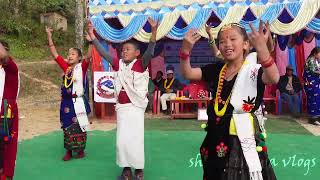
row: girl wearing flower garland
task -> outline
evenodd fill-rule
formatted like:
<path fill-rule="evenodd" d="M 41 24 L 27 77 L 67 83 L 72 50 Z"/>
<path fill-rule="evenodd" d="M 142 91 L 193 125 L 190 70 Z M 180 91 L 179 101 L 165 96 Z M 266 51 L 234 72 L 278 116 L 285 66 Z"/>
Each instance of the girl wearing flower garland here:
<path fill-rule="evenodd" d="M 187 79 L 194 80 L 204 80 L 207 84 L 211 93 L 215 95 L 207 110 L 208 117 L 207 134 L 200 148 L 203 166 L 203 180 L 275 180 L 276 178 L 267 154 L 267 150 L 265 142 L 266 134 L 262 122 L 257 119 L 254 113 L 258 108 L 261 103 L 265 84 L 276 84 L 279 79 L 279 72 L 267 48 L 267 42 L 270 31 L 268 24 L 261 23 L 258 31 L 250 24 L 252 31 L 248 36 L 245 30 L 240 24 L 233 23 L 223 26 L 218 33 L 218 47 L 225 61 L 207 65 L 201 68 L 191 68 L 190 61 L 190 53 L 194 45 L 202 36 L 191 29 L 184 38 L 182 47 L 180 51 L 180 63 L 183 76 Z M 249 63 L 245 58 L 250 47 L 250 43 L 256 49 L 259 64 Z"/>
<path fill-rule="evenodd" d="M 78 154 L 74 158 L 83 158 L 85 155 L 84 150 L 86 145 L 87 137 L 87 132 L 89 123 L 87 115 L 91 112 L 88 102 L 84 97 L 84 81 L 86 74 L 90 61 L 90 57 L 85 58 L 82 61 L 82 55 L 81 50 L 77 48 L 73 48 L 69 49 L 68 56 L 66 61 L 57 53 L 56 49 L 52 40 L 52 29 L 47 27 L 46 28 L 46 32 L 47 34 L 50 51 L 55 60 L 64 72 L 63 81 L 61 88 L 61 97 L 60 116 L 60 120 L 64 134 L 64 145 L 66 152 L 63 158 L 64 161 L 68 161 L 73 157 L 72 153 L 75 152 Z M 88 55 L 92 54 L 91 53 L 91 46 L 90 44 Z M 87 35 L 87 41 L 89 38 Z"/>

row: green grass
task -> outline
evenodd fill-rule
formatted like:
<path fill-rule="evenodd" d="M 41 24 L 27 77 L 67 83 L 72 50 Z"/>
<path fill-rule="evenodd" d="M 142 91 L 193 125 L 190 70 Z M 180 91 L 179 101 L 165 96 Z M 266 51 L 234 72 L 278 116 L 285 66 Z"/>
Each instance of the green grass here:
<path fill-rule="evenodd" d="M 206 122 L 200 122 L 195 120 L 185 119 L 174 119 L 176 120 L 167 119 L 163 118 L 165 119 L 146 119 L 145 122 L 145 129 L 148 130 L 153 130 L 172 131 L 182 131 L 186 130 L 193 131 L 198 131 L 202 130 L 200 127 L 201 124 Z"/>
<path fill-rule="evenodd" d="M 30 33 L 20 35 L 20 36 L 13 34 L 0 34 L 0 39 L 4 39 L 9 43 L 11 55 L 18 61 L 16 62 L 25 61 L 39 61 L 48 60 L 52 59 L 49 49 L 47 45 L 47 38 L 44 29 L 43 25 L 36 24 L 35 27 L 35 31 Z M 75 46 L 75 31 L 73 25 L 69 25 L 67 32 L 57 31 L 53 32 L 53 40 L 56 46 L 58 53 L 66 57 L 68 49 Z"/>
<path fill-rule="evenodd" d="M 115 180 L 122 170 L 115 164 L 116 140 L 116 131 L 105 132 L 99 131 L 93 131 L 88 133 L 88 140 L 86 150 L 87 157 L 80 160 L 74 159 L 68 162 L 64 162 L 60 159 L 64 153 L 63 142 L 63 134 L 60 130 L 49 134 L 36 137 L 30 140 L 22 141 L 19 145 L 15 179 L 18 180 L 38 180 L 42 179 L 51 180 L 89 180 L 98 180 L 102 179 L 109 180 Z M 200 147 L 206 132 L 194 131 L 171 131 L 147 130 L 145 133 L 145 179 L 156 180 L 196 180 L 201 179 L 202 173 L 201 161 L 198 155 Z M 274 167 L 277 178 L 281 180 L 296 180 L 307 179 L 314 180 L 318 179 L 320 175 L 319 146 L 319 137 L 307 135 L 279 134 L 270 133 L 268 137 L 268 142 L 269 156 Z"/>
<path fill-rule="evenodd" d="M 48 49 L 45 45 L 44 47 L 45 41 L 43 43 L 39 44 L 36 39 L 30 40 L 32 39 L 22 39 L 16 36 L 12 35 L 3 35 L 3 39 L 4 39 L 9 43 L 10 49 L 10 53 L 18 62 L 21 61 L 40 61 L 48 58 L 50 54 L 49 53 Z"/>
<path fill-rule="evenodd" d="M 191 119 L 178 119 L 174 120 L 168 119 L 152 119 L 150 118 L 145 120 L 145 129 L 148 130 L 152 130 L 173 131 L 202 131 L 201 127 L 200 127 L 202 123 L 206 123 L 205 122 L 193 120 Z M 290 119 L 283 118 L 279 119 L 273 118 L 269 118 L 266 122 L 266 128 L 268 132 L 268 133 L 299 134 L 308 134 L 310 135 L 311 133 L 301 126 L 295 121 Z"/>
<path fill-rule="evenodd" d="M 293 119 L 285 118 L 268 118 L 268 119 L 266 122 L 266 128 L 268 133 L 273 133 L 292 134 L 299 134 L 306 135 L 304 134 L 310 135 L 312 134 Z"/>
<path fill-rule="evenodd" d="M 88 140 L 86 150 L 87 155 L 84 159 L 67 162 L 63 162 L 61 158 L 64 152 L 63 143 L 63 133 L 60 131 L 53 132 L 46 135 L 42 135 L 29 140 L 22 141 L 19 145 L 15 180 L 26 179 L 40 180 L 44 177 L 49 180 L 62 179 L 60 180 L 75 179 L 81 180 L 90 179 L 115 179 L 120 174 L 121 170 L 115 163 L 116 137 L 116 130 L 106 132 L 98 131 L 92 131 L 88 133 Z M 151 117 L 145 120 L 145 179 L 164 180 L 170 180 L 177 179 L 190 180 L 201 179 L 202 173 L 201 161 L 198 155 L 199 148 L 206 133 L 199 127 L 203 122 L 187 119 L 174 120 L 168 119 L 156 119 Z M 318 152 L 319 138 L 312 135 L 306 130 L 293 120 L 284 118 L 269 118 L 267 121 L 268 136 L 267 143 L 270 161 L 273 165 L 277 178 L 283 180 L 316 179 L 320 174 L 320 157 Z"/>

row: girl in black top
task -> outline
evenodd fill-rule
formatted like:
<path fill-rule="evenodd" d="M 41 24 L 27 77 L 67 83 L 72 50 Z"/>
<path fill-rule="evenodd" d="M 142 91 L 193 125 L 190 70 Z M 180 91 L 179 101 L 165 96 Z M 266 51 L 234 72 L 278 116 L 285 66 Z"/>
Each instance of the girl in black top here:
<path fill-rule="evenodd" d="M 268 36 L 270 32 L 268 24 L 261 23 L 258 31 L 251 24 L 252 33 L 248 35 L 243 27 L 238 24 L 233 23 L 223 26 L 218 33 L 218 47 L 225 61 L 207 65 L 201 68 L 191 68 L 190 61 L 190 53 L 194 44 L 202 37 L 191 29 L 184 38 L 182 47 L 180 51 L 180 62 L 182 74 L 186 79 L 193 80 L 203 80 L 207 83 L 209 90 L 215 98 L 209 105 L 207 111 L 208 117 L 207 134 L 200 148 L 203 166 L 203 180 L 263 180 L 275 180 L 276 178 L 269 160 L 265 143 L 266 134 L 261 129 L 258 121 L 254 113 L 261 104 L 265 84 L 276 84 L 279 79 L 279 73 L 274 61 L 271 57 L 267 47 Z M 258 58 L 258 62 L 261 66 L 256 73 L 257 94 L 255 98 L 250 99 L 245 99 L 242 107 L 245 112 L 250 113 L 253 118 L 252 124 L 255 143 L 262 169 L 260 173 L 263 177 L 253 177 L 244 156 L 244 150 L 241 146 L 233 120 L 231 119 L 234 109 L 233 105 L 229 103 L 232 92 L 244 90 L 242 89 L 232 89 L 235 83 L 239 72 L 243 64 L 248 62 L 244 61 L 251 45 L 257 50 Z"/>

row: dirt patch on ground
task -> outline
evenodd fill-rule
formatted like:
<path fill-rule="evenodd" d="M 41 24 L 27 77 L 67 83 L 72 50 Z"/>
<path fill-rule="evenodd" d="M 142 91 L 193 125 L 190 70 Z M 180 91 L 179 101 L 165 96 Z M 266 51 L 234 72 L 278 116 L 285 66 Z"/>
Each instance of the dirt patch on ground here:
<path fill-rule="evenodd" d="M 19 127 L 19 141 L 24 140 L 33 138 L 33 137 L 49 133 L 53 131 L 61 130 L 60 126 L 59 113 L 59 109 L 60 103 L 58 99 L 53 99 L 50 101 L 35 101 L 33 102 L 28 99 L 19 99 L 19 112 L 20 116 Z M 99 120 L 92 115 L 90 115 L 89 119 L 91 122 L 91 130 L 97 130 L 108 131 L 113 129 L 116 127 L 115 123 L 109 123 L 103 122 Z M 54 98 L 56 97 L 51 97 Z"/>
<path fill-rule="evenodd" d="M 297 119 L 296 121 L 302 126 L 314 135 L 316 136 L 320 136 L 320 127 L 315 125 L 309 124 L 307 119 Z"/>

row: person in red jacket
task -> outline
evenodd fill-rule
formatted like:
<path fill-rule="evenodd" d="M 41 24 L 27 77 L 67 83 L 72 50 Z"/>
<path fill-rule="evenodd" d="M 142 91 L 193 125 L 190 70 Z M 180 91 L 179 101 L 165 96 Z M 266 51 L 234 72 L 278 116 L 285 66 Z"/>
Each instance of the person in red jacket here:
<path fill-rule="evenodd" d="M 8 54 L 9 48 L 8 44 L 4 41 L 0 40 L 0 103 L 1 101 L 0 108 L 0 165 L 0 172 L 1 180 L 6 179 L 13 179 L 15 166 L 16 156 L 17 151 L 18 129 L 18 115 L 17 98 L 19 87 L 19 77 L 17 65 L 14 62 L 12 57 Z"/>
<path fill-rule="evenodd" d="M 85 155 L 84 149 L 85 150 L 87 139 L 87 131 L 89 128 L 89 124 L 88 115 L 91 111 L 90 106 L 86 98 L 85 93 L 85 79 L 88 67 L 90 63 L 91 47 L 89 45 L 89 52 L 86 56 L 82 56 L 81 50 L 77 48 L 70 48 L 68 52 L 68 56 L 66 62 L 63 57 L 59 55 L 56 49 L 52 39 L 52 35 L 53 29 L 46 26 L 46 31 L 48 39 L 48 45 L 51 53 L 57 63 L 64 72 L 63 81 L 61 88 L 60 122 L 64 135 L 64 147 L 66 150 L 66 152 L 62 159 L 65 161 L 69 161 L 73 157 L 78 158 L 76 159 L 83 158 Z"/>

